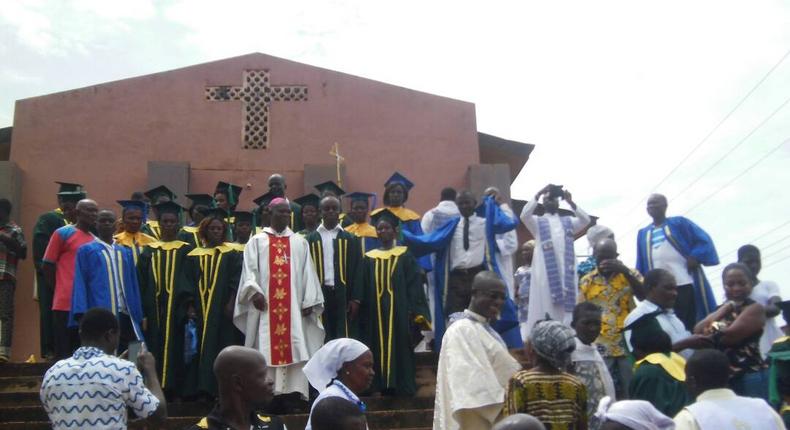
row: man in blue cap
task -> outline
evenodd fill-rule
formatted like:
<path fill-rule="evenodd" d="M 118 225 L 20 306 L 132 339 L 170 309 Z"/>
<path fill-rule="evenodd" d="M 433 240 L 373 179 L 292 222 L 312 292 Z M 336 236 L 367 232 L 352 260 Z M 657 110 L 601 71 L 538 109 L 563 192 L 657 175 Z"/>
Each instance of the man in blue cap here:
<path fill-rule="evenodd" d="M 143 225 L 146 221 L 148 209 L 147 203 L 141 201 L 131 200 L 122 200 L 117 202 L 122 208 L 122 218 L 121 231 L 114 236 L 115 242 L 122 246 L 129 248 L 132 252 L 134 263 L 137 264 L 144 247 L 156 241 L 155 238 L 146 234 L 141 231 Z"/>
<path fill-rule="evenodd" d="M 350 219 L 351 223 L 345 226 L 345 230 L 357 236 L 360 240 L 361 250 L 362 254 L 379 247 L 380 245 L 375 228 L 368 222 L 368 213 L 370 208 L 375 205 L 370 203 L 370 198 L 375 198 L 374 194 L 362 192 L 353 192 L 348 195 L 351 201 L 351 206 L 348 218 Z"/>

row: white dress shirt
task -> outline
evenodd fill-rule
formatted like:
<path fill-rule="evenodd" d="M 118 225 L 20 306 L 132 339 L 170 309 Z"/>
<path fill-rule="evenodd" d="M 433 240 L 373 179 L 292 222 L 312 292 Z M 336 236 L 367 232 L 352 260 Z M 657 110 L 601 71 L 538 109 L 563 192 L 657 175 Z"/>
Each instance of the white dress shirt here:
<path fill-rule="evenodd" d="M 674 310 L 664 310 L 663 313 L 657 315 L 656 319 L 663 331 L 667 333 L 674 344 L 691 336 L 691 334 L 685 327 L 681 320 L 675 315 Z M 625 320 L 624 326 L 628 326 L 642 316 L 663 309 L 648 300 L 644 300 L 632 311 L 628 315 Z M 629 351 L 634 351 L 630 341 L 631 337 L 631 330 L 624 331 L 624 337 Z M 694 351 L 690 349 L 685 349 L 679 353 L 687 359 L 688 359 Z"/>
<path fill-rule="evenodd" d="M 486 241 L 485 232 L 485 219 L 474 214 L 468 218 L 469 226 L 469 249 L 465 250 L 463 244 L 463 232 L 467 219 L 462 217 L 456 227 L 451 241 L 450 250 L 451 269 L 467 269 L 481 265 L 484 261 Z"/>
<path fill-rule="evenodd" d="M 339 223 L 333 229 L 329 230 L 321 223 L 316 230 L 321 235 L 323 255 L 324 279 L 322 281 L 325 286 L 335 286 L 334 265 L 334 252 L 333 241 L 342 229 Z"/>

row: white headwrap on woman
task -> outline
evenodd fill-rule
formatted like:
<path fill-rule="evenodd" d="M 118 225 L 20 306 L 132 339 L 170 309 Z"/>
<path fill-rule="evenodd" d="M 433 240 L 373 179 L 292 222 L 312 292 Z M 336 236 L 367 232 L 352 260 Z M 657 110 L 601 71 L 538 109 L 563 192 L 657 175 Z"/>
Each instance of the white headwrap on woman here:
<path fill-rule="evenodd" d="M 613 402 L 611 397 L 605 396 L 600 402 L 595 416 L 601 424 L 609 420 L 619 423 L 633 430 L 674 430 L 675 426 L 674 421 L 657 410 L 651 403 L 641 400 L 626 400 Z"/>
<path fill-rule="evenodd" d="M 605 226 L 596 224 L 592 226 L 588 229 L 586 234 L 589 244 L 590 248 L 594 248 L 597 243 L 602 240 L 609 237 L 614 235 L 614 232 L 609 228 Z"/>
<path fill-rule="evenodd" d="M 336 378 L 344 363 L 353 361 L 369 350 L 367 346 L 361 342 L 348 338 L 340 338 L 331 341 L 322 346 L 310 359 L 303 368 L 303 372 L 306 376 L 310 384 L 320 393 L 324 391 L 332 380 Z"/>

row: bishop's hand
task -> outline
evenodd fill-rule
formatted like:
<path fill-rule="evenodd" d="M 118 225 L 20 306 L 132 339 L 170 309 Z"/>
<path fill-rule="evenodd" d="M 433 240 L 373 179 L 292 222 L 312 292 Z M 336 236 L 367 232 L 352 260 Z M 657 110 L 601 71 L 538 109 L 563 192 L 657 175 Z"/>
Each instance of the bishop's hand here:
<path fill-rule="evenodd" d="M 252 298 L 251 301 L 253 305 L 257 310 L 262 311 L 262 312 L 267 310 L 267 302 L 265 296 L 261 293 L 255 293 Z"/>

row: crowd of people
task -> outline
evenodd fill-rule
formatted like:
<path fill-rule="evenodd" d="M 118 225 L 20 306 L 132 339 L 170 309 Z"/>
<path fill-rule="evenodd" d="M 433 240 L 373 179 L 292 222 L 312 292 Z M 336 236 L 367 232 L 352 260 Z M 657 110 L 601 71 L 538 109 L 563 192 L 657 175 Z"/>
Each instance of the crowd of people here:
<path fill-rule="evenodd" d="M 516 215 L 505 197 L 492 186 L 479 197 L 468 191 L 442 190 L 438 205 L 421 216 L 405 206 L 414 183 L 397 172 L 385 183 L 382 207 L 376 208 L 376 193 L 344 191 L 332 181 L 316 185 L 316 193 L 288 200 L 285 177 L 276 173 L 268 179 L 269 192 L 253 200 L 254 211 L 237 211 L 243 187 L 221 181 L 211 193 L 186 195 L 191 205 L 184 207 L 165 185 L 120 201 L 120 215 L 91 199 L 82 185 L 59 182 L 58 208 L 40 216 L 34 229 L 32 250 L 40 308 L 41 356 L 57 361 L 45 376 L 40 395 L 56 429 L 106 422 L 100 412 L 116 411 L 115 424 L 126 422 L 126 405 L 141 417 L 163 418 L 167 399 L 218 399 L 219 405 L 198 428 L 269 428 L 280 419 L 256 412 L 289 413 L 313 402 L 308 430 L 347 421 L 347 428 L 364 428 L 365 395 L 415 396 L 415 350 L 439 350 L 434 429 L 540 428 L 557 429 L 783 428 L 782 417 L 790 421 L 790 340 L 783 336 L 773 317 L 790 310 L 775 283 L 759 279 L 760 251 L 751 244 L 738 249 L 738 259 L 721 271 L 726 302 L 718 306 L 702 267 L 720 264 L 712 238 L 687 218 L 667 216 L 668 199 L 655 193 L 646 201 L 653 222 L 638 232 L 636 265 L 632 268 L 620 261 L 614 231 L 595 222 L 562 186 L 546 185 Z M 0 358 L 10 356 L 16 266 L 28 253 L 23 231 L 10 220 L 11 202 L 0 198 Z M 579 264 L 573 242 L 586 234 L 592 254 Z M 84 395 L 65 393 L 63 380 L 84 382 Z M 140 349 L 136 367 L 112 354 Z M 131 387 L 123 392 L 99 393 L 107 380 Z M 534 239 L 520 245 L 515 231 L 520 221 Z M 95 402 L 98 395 L 102 408 L 68 408 L 70 402 Z"/>

